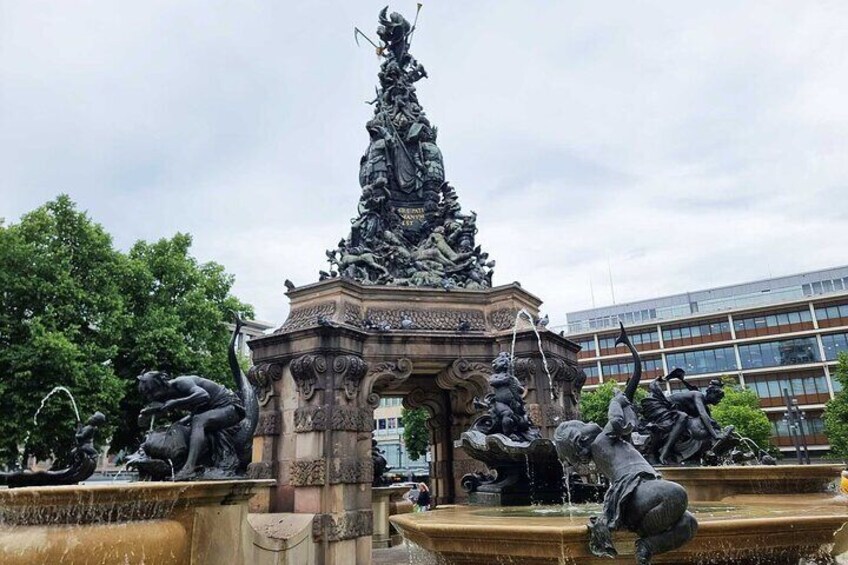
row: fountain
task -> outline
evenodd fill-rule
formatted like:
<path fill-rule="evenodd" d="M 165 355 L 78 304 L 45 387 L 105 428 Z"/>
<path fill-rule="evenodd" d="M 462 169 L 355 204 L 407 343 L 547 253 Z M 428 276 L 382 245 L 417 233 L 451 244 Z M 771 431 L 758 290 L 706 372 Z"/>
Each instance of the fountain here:
<path fill-rule="evenodd" d="M 153 478 L 168 482 L 107 483 L 77 485 L 93 473 L 98 453 L 92 445 L 96 431 L 106 420 L 99 411 L 78 427 L 68 469 L 0 473 L 0 481 L 13 488 L 0 490 L 0 562 L 10 565 L 40 563 L 72 563 L 243 564 L 247 552 L 247 500 L 274 481 L 237 479 L 249 461 L 257 410 L 255 393 L 238 367 L 234 346 L 241 322 L 238 318 L 229 350 L 230 365 L 240 389 L 237 394 L 201 377 L 178 377 L 171 380 L 156 374 L 154 408 L 149 413 L 184 407 L 191 415 L 163 429 L 149 432 L 139 455 L 130 463 Z M 65 387 L 56 387 L 45 399 L 60 389 L 73 398 Z M 192 429 L 204 429 L 203 435 L 191 434 Z M 196 449 L 196 462 L 192 464 L 191 448 Z M 193 480 L 179 483 L 180 478 Z"/>
<path fill-rule="evenodd" d="M 509 373 L 509 355 L 503 354 L 493 363 L 492 392 L 480 406 L 487 410 L 462 437 L 462 445 L 471 456 L 485 462 L 494 473 L 464 479 L 470 484 L 472 506 L 390 518 L 425 563 L 428 556 L 441 565 L 502 562 L 565 563 L 767 563 L 832 562 L 833 556 L 848 551 L 848 535 L 841 530 L 848 521 L 848 506 L 829 489 L 841 466 L 707 465 L 741 459 L 732 453 L 741 446 L 756 456 L 740 458 L 753 461 L 761 451 L 729 428 L 710 435 L 684 419 L 700 417 L 683 412 L 675 421 L 687 434 L 689 463 L 696 459 L 699 466 L 653 468 L 647 459 L 656 457 L 659 449 L 649 441 L 632 441 L 640 432 L 655 431 L 654 421 L 639 417 L 632 401 L 641 377 L 641 359 L 623 327 L 618 341 L 629 348 L 634 360 L 634 371 L 626 385 L 610 402 L 607 427 L 575 420 L 559 423 L 552 441 L 540 437 L 522 411 L 520 384 Z M 509 507 L 512 503 L 529 504 L 528 494 L 537 475 L 524 468 L 523 461 L 549 461 L 551 448 L 561 461 L 564 475 L 569 478 L 568 468 L 591 465 L 610 481 L 602 506 L 590 503 Z M 683 405 L 673 394 L 666 399 L 648 398 L 649 409 L 664 401 L 669 410 Z M 683 400 L 703 402 L 697 395 L 713 394 L 689 389 L 683 393 Z M 676 445 L 676 438 L 669 442 L 659 435 L 661 446 Z M 490 509 L 475 508 L 474 503 L 498 506 Z M 553 495 L 533 502 L 553 502 Z M 660 411 L 647 410 L 653 417 Z"/>

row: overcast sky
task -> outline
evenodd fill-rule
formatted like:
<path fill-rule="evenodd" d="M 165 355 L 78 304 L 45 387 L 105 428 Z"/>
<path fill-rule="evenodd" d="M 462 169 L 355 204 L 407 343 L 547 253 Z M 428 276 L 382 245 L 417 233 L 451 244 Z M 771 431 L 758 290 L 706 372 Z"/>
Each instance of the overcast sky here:
<path fill-rule="evenodd" d="M 848 1 L 812 2 L 529 2 L 425 0 L 411 50 L 431 75 L 417 84 L 419 99 L 438 130 L 447 173 L 465 209 L 478 211 L 479 242 L 497 262 L 495 285 L 517 281 L 544 300 L 554 324 L 563 322 L 567 311 L 592 307 L 591 281 L 596 306 L 611 304 L 608 264 L 618 302 L 845 264 L 848 204 Z M 379 62 L 371 49 L 353 43 L 354 25 L 373 35 L 381 2 L 175 1 L 0 1 L 0 216 L 11 222 L 64 191 L 112 234 L 118 247 L 190 231 L 198 258 L 220 262 L 236 277 L 235 294 L 256 306 L 257 317 L 280 324 L 288 309 L 282 281 L 308 284 L 326 264 L 324 252 L 347 234 L 359 195 L 358 161 L 368 142 L 365 130 Z M 416 2 L 404 1 L 390 5 L 412 19 Z"/>

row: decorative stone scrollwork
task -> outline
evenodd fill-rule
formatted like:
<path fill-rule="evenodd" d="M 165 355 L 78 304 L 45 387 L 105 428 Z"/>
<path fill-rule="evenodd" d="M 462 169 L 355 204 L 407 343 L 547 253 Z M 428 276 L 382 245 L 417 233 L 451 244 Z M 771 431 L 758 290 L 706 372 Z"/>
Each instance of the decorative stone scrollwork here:
<path fill-rule="evenodd" d="M 326 480 L 326 459 L 322 458 L 316 459 L 302 459 L 290 462 L 290 483 L 294 486 L 316 486 L 325 484 Z"/>
<path fill-rule="evenodd" d="M 373 515 L 371 510 L 359 510 L 340 513 L 326 514 L 318 514 L 314 516 L 312 526 L 313 541 L 320 542 L 325 538 L 330 542 L 351 539 L 366 536 L 370 536 L 373 532 Z"/>
<path fill-rule="evenodd" d="M 327 429 L 327 406 L 312 406 L 300 407 L 296 409 L 294 414 L 295 432 L 323 431 Z"/>
<path fill-rule="evenodd" d="M 263 406 L 267 404 L 273 394 L 273 383 L 278 381 L 282 378 L 283 372 L 283 367 L 277 363 L 260 363 L 262 364 L 252 366 L 246 375 L 248 380 L 256 390 L 259 404 Z"/>
<path fill-rule="evenodd" d="M 470 415 L 476 412 L 473 403 L 474 397 L 483 397 L 488 391 L 488 378 L 492 373 L 491 366 L 487 363 L 473 362 L 463 358 L 458 358 L 448 367 L 437 375 L 436 382 L 440 388 L 452 391 L 451 400 L 453 413 Z"/>
<path fill-rule="evenodd" d="M 280 434 L 282 426 L 281 414 L 278 412 L 260 412 L 256 429 L 254 433 L 255 436 L 275 436 Z"/>
<path fill-rule="evenodd" d="M 313 396 L 316 390 L 324 388 L 324 379 L 327 368 L 327 361 L 323 355 L 307 354 L 292 360 L 290 367 L 292 375 L 298 390 L 303 396 L 304 400 L 310 400 Z"/>
<path fill-rule="evenodd" d="M 513 327 L 517 313 L 516 309 L 505 308 L 503 309 L 495 310 L 489 314 L 489 322 L 491 326 L 498 330 L 508 330 Z"/>
<path fill-rule="evenodd" d="M 361 307 L 357 305 L 345 302 L 343 308 L 343 320 L 345 324 L 348 324 L 358 326 L 360 325 L 362 318 L 361 311 Z"/>
<path fill-rule="evenodd" d="M 335 313 L 336 305 L 334 302 L 329 302 L 293 309 L 291 310 L 287 319 L 283 325 L 273 333 L 277 334 L 282 333 L 316 325 L 319 317 L 332 318 Z"/>
<path fill-rule="evenodd" d="M 402 328 L 402 320 L 412 321 L 412 327 L 416 330 L 442 330 L 455 331 L 463 322 L 467 324 L 467 331 L 485 331 L 486 327 L 483 311 L 475 310 L 423 309 L 391 309 L 369 308 L 365 316 L 376 324 L 386 324 L 392 328 L 398 329 Z"/>
<path fill-rule="evenodd" d="M 553 383 L 560 401 L 560 404 L 564 411 L 564 416 L 575 417 L 579 417 L 579 410 L 578 406 L 581 392 L 586 380 L 586 373 L 574 363 L 570 363 L 568 360 L 560 358 L 549 359 L 549 366 L 551 371 Z"/>
<path fill-rule="evenodd" d="M 370 371 L 366 377 L 366 384 L 363 388 L 365 395 L 365 401 L 368 406 L 372 408 L 378 408 L 381 393 L 394 387 L 404 382 L 411 375 L 413 368 L 412 362 L 406 358 L 402 358 L 395 362 L 386 362 L 378 364 Z"/>
<path fill-rule="evenodd" d="M 347 406 L 336 406 L 321 405 L 300 407 L 295 410 L 294 416 L 295 432 L 323 431 L 327 430 L 346 431 L 370 432 L 373 426 L 372 411 L 371 407 Z"/>
<path fill-rule="evenodd" d="M 333 361 L 333 370 L 336 381 L 344 391 L 345 395 L 348 400 L 353 400 L 358 396 L 360 384 L 368 369 L 367 363 L 357 356 L 353 355 L 337 355 Z"/>
<path fill-rule="evenodd" d="M 524 392 L 521 396 L 525 398 L 531 388 L 535 388 L 537 368 L 537 364 L 534 358 L 515 358 L 513 361 L 513 371 L 515 376 L 521 383 L 524 388 Z"/>

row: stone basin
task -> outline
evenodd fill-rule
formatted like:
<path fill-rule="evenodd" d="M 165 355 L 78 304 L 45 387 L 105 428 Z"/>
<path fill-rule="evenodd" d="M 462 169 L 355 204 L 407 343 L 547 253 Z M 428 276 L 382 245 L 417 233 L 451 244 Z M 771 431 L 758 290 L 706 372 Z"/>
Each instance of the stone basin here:
<path fill-rule="evenodd" d="M 844 465 L 836 464 L 796 465 L 762 466 L 758 465 L 742 466 L 696 467 L 662 467 L 658 468 L 664 479 L 676 482 L 685 488 L 691 501 L 714 501 L 740 495 L 822 493 L 836 488 L 831 488 L 839 478 Z"/>
<path fill-rule="evenodd" d="M 627 532 L 616 532 L 614 539 L 620 556 L 615 559 L 593 557 L 588 550 L 588 531 L 586 525 L 589 515 L 599 512 L 600 505 L 582 505 L 569 509 L 559 506 L 492 508 L 456 506 L 425 513 L 394 516 L 390 520 L 416 548 L 416 562 L 427 563 L 429 554 L 433 562 L 445 565 L 462 564 L 522 563 L 549 564 L 575 563 L 590 565 L 634 563 L 633 549 L 634 535 Z M 677 551 L 656 556 L 653 563 L 720 563 L 797 564 L 800 557 L 820 558 L 845 551 L 845 536 L 841 529 L 848 521 L 848 506 L 843 498 L 823 494 L 747 497 L 744 504 L 695 502 L 689 505 L 700 523 L 696 538 Z"/>
<path fill-rule="evenodd" d="M 37 563 L 71 563 L 78 565 L 154 563 L 158 565 L 181 564 L 237 565 L 244 562 L 246 531 L 247 502 L 257 492 L 274 484 L 271 480 L 232 480 L 234 481 L 127 483 L 0 489 L 0 563 L 7 565 L 31 565 Z"/>

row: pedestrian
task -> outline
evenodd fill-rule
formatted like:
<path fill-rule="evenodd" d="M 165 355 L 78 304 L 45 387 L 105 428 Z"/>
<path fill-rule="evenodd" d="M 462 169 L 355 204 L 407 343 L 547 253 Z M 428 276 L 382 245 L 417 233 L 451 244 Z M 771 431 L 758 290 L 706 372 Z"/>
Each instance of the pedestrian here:
<path fill-rule="evenodd" d="M 422 482 L 418 484 L 418 496 L 416 502 L 416 506 L 417 512 L 424 512 L 430 509 L 431 502 L 431 498 L 429 490 L 426 484 Z"/>
<path fill-rule="evenodd" d="M 418 497 L 419 492 L 417 484 L 412 484 L 409 491 L 405 494 L 405 498 L 414 505 L 416 505 Z"/>

